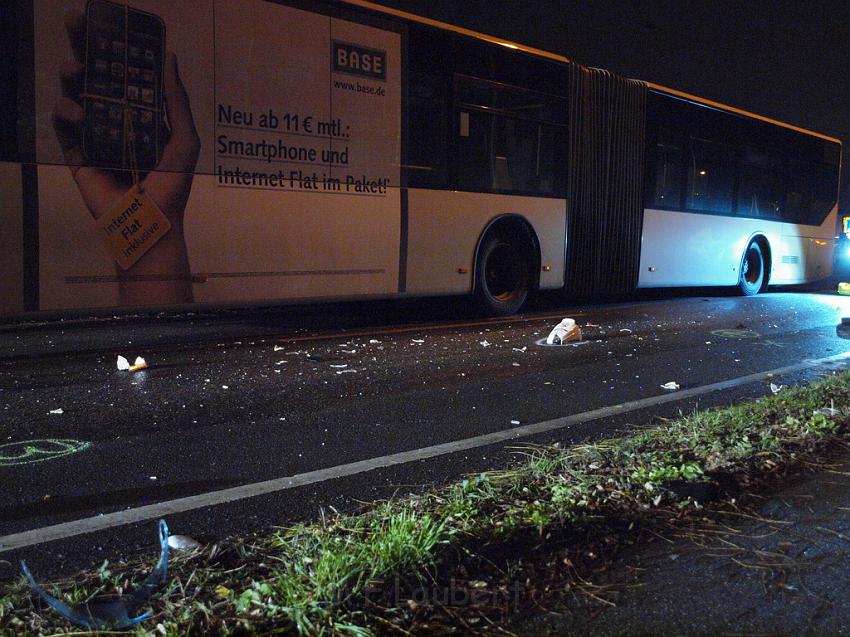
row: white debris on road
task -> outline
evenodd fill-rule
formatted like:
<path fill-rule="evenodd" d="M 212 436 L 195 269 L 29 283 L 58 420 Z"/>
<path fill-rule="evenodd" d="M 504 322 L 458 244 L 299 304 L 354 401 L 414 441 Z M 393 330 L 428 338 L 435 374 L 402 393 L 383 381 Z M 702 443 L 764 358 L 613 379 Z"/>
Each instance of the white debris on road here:
<path fill-rule="evenodd" d="M 126 358 L 118 354 L 117 359 L 117 369 L 121 371 L 126 371 L 135 372 L 147 368 L 147 364 L 144 358 L 140 356 L 136 357 L 133 365 L 131 366 Z"/>
<path fill-rule="evenodd" d="M 552 329 L 546 340 L 546 344 L 551 345 L 558 345 L 581 339 L 581 330 L 576 324 L 574 319 L 570 318 L 564 318 L 561 322 Z"/>
<path fill-rule="evenodd" d="M 169 535 L 167 542 L 169 547 L 176 550 L 194 550 L 200 548 L 201 546 L 200 542 L 191 537 L 184 535 Z"/>

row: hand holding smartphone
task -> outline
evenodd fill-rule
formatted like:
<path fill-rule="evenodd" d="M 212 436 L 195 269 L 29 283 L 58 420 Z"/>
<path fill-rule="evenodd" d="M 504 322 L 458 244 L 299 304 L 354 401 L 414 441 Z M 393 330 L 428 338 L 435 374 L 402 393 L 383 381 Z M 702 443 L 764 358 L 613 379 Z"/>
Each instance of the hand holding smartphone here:
<path fill-rule="evenodd" d="M 154 168 L 160 159 L 166 133 L 163 94 L 163 77 L 165 42 L 165 25 L 159 16 L 105 0 L 89 0 L 86 8 L 85 31 L 83 106 L 85 114 L 82 147 L 84 156 L 89 164 L 105 167 L 146 172 Z"/>
<path fill-rule="evenodd" d="M 183 227 L 183 219 L 200 150 L 200 141 L 194 122 L 189 97 L 180 78 L 176 55 L 165 51 L 165 28 L 161 17 L 107 0 L 89 0 L 86 11 L 69 10 L 64 18 L 73 57 L 62 64 L 60 75 L 61 95 L 54 106 L 53 126 L 72 176 L 95 225 L 95 231 L 111 236 L 119 232 L 118 226 L 132 218 L 144 229 L 129 236 L 119 250 L 115 245 L 109 248 L 118 266 L 121 305 L 186 303 L 192 300 L 191 276 Z"/>

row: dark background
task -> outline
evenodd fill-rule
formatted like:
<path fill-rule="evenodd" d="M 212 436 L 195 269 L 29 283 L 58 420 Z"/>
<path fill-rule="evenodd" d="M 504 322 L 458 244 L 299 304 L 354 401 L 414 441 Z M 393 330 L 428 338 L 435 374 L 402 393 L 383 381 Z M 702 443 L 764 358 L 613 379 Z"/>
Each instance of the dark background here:
<path fill-rule="evenodd" d="M 604 68 L 628 77 L 650 81 L 843 139 L 846 145 L 850 138 L 850 2 L 843 0 L 824 1 L 732 0 L 618 0 L 579 2 L 575 0 L 377 0 L 381 4 L 557 53 L 582 64 Z M 846 163 L 842 178 L 841 212 L 850 212 L 850 188 Z"/>

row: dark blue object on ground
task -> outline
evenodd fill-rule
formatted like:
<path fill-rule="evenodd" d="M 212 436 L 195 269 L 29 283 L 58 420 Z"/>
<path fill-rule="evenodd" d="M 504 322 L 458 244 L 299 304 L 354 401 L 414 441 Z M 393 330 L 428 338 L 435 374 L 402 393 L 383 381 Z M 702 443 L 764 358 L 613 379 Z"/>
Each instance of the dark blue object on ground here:
<path fill-rule="evenodd" d="M 169 555 L 168 539 L 169 531 L 166 522 L 161 519 L 159 523 L 160 557 L 152 573 L 133 592 L 122 595 L 106 595 L 98 596 L 87 602 L 71 607 L 42 590 L 35 581 L 25 562 L 21 559 L 21 567 L 32 589 L 53 608 L 70 621 L 91 630 L 120 630 L 141 622 L 152 615 L 152 610 L 135 617 L 131 617 L 165 582 L 167 578 L 167 567 Z"/>

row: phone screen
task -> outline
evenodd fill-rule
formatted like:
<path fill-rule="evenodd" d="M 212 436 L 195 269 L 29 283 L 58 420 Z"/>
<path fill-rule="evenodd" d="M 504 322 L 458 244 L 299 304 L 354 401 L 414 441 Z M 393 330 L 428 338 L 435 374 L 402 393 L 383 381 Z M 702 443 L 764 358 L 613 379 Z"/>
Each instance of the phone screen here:
<path fill-rule="evenodd" d="M 104 0 L 89 0 L 86 13 L 85 86 L 83 99 L 85 114 L 83 149 L 87 160 L 94 165 L 131 170 L 147 171 L 155 167 L 160 158 L 165 134 L 162 88 L 165 31 L 163 21 L 156 15 Z"/>

